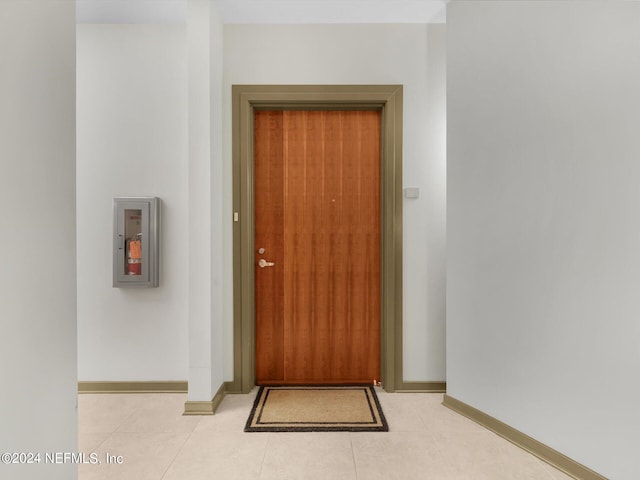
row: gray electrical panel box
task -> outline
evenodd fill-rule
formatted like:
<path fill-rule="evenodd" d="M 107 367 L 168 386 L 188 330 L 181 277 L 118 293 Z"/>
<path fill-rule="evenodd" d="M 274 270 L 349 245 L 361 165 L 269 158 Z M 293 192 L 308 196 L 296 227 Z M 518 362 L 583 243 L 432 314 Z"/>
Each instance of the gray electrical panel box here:
<path fill-rule="evenodd" d="M 114 237 L 113 242 L 113 287 L 159 287 L 159 242 L 160 220 L 160 200 L 156 197 L 115 197 L 113 204 Z"/>

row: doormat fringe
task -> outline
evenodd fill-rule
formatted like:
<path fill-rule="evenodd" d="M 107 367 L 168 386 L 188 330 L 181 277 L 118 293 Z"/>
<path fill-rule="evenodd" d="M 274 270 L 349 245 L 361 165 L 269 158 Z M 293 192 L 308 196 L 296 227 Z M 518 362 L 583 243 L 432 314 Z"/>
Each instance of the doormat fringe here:
<path fill-rule="evenodd" d="M 316 386 L 261 386 L 258 392 L 252 409 L 244 430 L 246 432 L 333 432 L 337 431 L 364 432 L 388 432 L 388 426 L 374 388 L 370 385 Z"/>

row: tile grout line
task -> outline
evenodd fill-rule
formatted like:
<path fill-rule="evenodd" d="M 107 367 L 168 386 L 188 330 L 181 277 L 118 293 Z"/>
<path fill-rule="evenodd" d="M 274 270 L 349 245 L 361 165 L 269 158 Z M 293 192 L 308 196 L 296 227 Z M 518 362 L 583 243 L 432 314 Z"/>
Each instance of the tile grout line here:
<path fill-rule="evenodd" d="M 139 412 L 143 408 L 139 406 L 134 409 L 132 409 L 131 413 L 124 418 L 122 422 L 120 422 L 116 428 L 112 433 L 112 434 L 117 433 L 131 433 L 133 432 L 121 431 L 120 430 L 120 429 L 129 424 L 128 420 L 131 418 L 134 419 L 138 417 L 139 416 Z"/>
<path fill-rule="evenodd" d="M 95 432 L 98 433 L 106 433 L 107 435 L 105 439 L 94 448 L 92 449 L 91 453 L 96 452 L 97 454 L 97 450 L 109 441 L 113 439 L 115 442 L 114 436 L 118 431 L 127 421 L 131 417 L 136 413 L 138 409 L 133 409 L 129 414 L 123 417 L 122 421 L 118 422 L 116 426 L 112 430 L 108 432 Z M 83 434 L 80 432 L 78 432 L 78 443 L 80 439 L 79 437 Z M 79 412 L 80 406 L 78 401 L 77 412 Z M 80 473 L 78 467 L 78 479 L 80 480 Z M 79 431 L 79 424 L 78 429 Z"/>
<path fill-rule="evenodd" d="M 109 440 L 113 437 L 114 432 L 106 432 L 107 434 L 106 438 L 95 447 L 91 449 L 90 454 L 92 453 L 96 453 L 97 455 L 97 452 L 101 446 L 102 446 Z M 78 465 L 76 469 L 78 474 L 78 480 L 82 480 L 80 477 L 80 465 Z M 78 435 L 78 444 L 80 439 L 79 437 L 83 434 L 79 432 Z M 79 444 L 78 447 L 79 449 Z"/>
<path fill-rule="evenodd" d="M 270 436 L 268 436 L 263 455 L 258 476 L 256 480 L 260 480 L 263 471 L 264 463 L 266 456 L 267 450 L 269 446 L 272 436 L 271 432 L 267 434 Z"/>
<path fill-rule="evenodd" d="M 164 480 L 168 472 L 178 456 L 185 448 L 185 447 L 197 428 L 202 419 L 198 419 L 200 420 L 195 424 L 193 428 L 185 440 L 182 445 L 177 451 L 171 460 L 168 464 L 161 476 L 159 480 Z"/>
<path fill-rule="evenodd" d="M 355 452 L 353 446 L 353 436 L 352 432 L 349 432 L 349 436 L 351 448 L 353 463 L 354 465 L 355 479 L 358 480 L 358 472 L 356 460 L 355 456 Z"/>

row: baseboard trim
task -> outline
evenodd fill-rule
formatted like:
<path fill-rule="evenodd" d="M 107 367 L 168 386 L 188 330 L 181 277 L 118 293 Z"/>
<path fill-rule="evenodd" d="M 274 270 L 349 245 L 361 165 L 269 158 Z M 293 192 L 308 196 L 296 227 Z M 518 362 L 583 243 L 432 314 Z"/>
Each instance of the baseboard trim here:
<path fill-rule="evenodd" d="M 183 414 L 184 416 L 193 415 L 214 415 L 218 407 L 222 401 L 226 393 L 226 385 L 224 382 L 219 388 L 211 401 L 189 401 L 185 402 L 185 409 Z"/>
<path fill-rule="evenodd" d="M 222 383 L 218 389 L 211 402 L 212 404 L 214 414 L 226 394 L 226 383 Z"/>
<path fill-rule="evenodd" d="M 599 474 L 546 445 L 479 410 L 465 403 L 445 394 L 443 405 L 460 414 L 469 418 L 530 453 L 566 474 L 578 480 L 608 480 L 603 476 Z"/>
<path fill-rule="evenodd" d="M 228 381 L 224 383 L 225 389 L 225 393 L 230 394 L 241 394 L 243 393 L 241 388 L 239 384 L 239 382 L 232 381 Z"/>
<path fill-rule="evenodd" d="M 394 392 L 405 393 L 446 393 L 446 382 L 435 381 L 417 382 L 402 382 L 395 388 Z M 233 382 L 225 382 L 225 390 L 227 394 L 238 394 L 242 393 L 240 387 Z"/>
<path fill-rule="evenodd" d="M 395 392 L 408 393 L 446 393 L 446 382 L 438 382 L 434 381 L 422 382 L 406 382 L 402 381 L 396 388 Z"/>
<path fill-rule="evenodd" d="M 143 381 L 135 382 L 113 381 L 78 381 L 78 394 L 88 394 L 92 393 L 96 394 L 147 393 L 187 393 L 188 389 L 188 381 Z"/>

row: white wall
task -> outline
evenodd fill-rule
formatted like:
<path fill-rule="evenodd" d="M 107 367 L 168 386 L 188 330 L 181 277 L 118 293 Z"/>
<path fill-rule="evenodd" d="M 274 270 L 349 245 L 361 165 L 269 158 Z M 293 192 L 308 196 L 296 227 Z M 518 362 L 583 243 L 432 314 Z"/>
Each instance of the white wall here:
<path fill-rule="evenodd" d="M 212 309 L 211 325 L 212 353 L 212 385 L 214 389 L 220 386 L 226 380 L 224 369 L 225 339 L 224 332 L 226 316 L 225 307 L 225 298 L 229 300 L 227 305 L 232 306 L 233 298 L 232 282 L 228 282 L 225 276 L 225 259 L 228 255 L 228 248 L 232 245 L 226 245 L 227 238 L 223 222 L 231 220 L 225 213 L 225 187 L 223 145 L 223 63 L 224 49 L 223 26 L 221 17 L 216 7 L 212 3 L 210 11 L 210 52 L 211 58 L 210 69 L 211 95 L 210 100 L 211 130 L 211 160 L 212 242 L 210 247 L 212 251 L 212 291 L 211 295 Z"/>
<path fill-rule="evenodd" d="M 224 25 L 224 84 L 225 232 L 227 240 L 225 254 L 225 282 L 232 286 L 231 211 L 231 84 L 404 84 L 404 131 L 403 152 L 405 185 L 421 188 L 421 194 L 418 200 L 404 200 L 404 381 L 436 381 L 445 379 L 444 355 L 445 179 L 444 130 L 432 126 L 444 123 L 444 31 L 443 26 L 411 25 Z M 225 293 L 225 379 L 232 379 L 232 297 L 230 286 Z"/>
<path fill-rule="evenodd" d="M 63 480 L 77 478 L 77 466 L 44 464 L 44 453 L 53 451 L 72 452 L 77 450 L 76 380 L 75 190 L 75 15 L 73 2 L 26 1 L 1 1 L 0 6 L 0 57 L 2 61 L 0 80 L 0 201 L 2 205 L 0 247 L 0 319 L 2 342 L 0 349 L 0 385 L 0 452 L 41 452 L 42 463 L 35 465 L 0 465 L 0 478 Z"/>
<path fill-rule="evenodd" d="M 223 300 L 222 266 L 223 262 L 222 195 L 222 153 L 221 135 L 222 25 L 214 5 L 207 0 L 189 0 L 187 17 L 189 104 L 189 229 L 190 233 L 189 312 L 189 401 L 209 401 L 223 383 Z"/>
<path fill-rule="evenodd" d="M 448 114 L 448 218 L 447 347 L 448 393 L 533 437 L 611 479 L 630 480 L 640 478 L 638 452 L 640 425 L 640 321 L 640 161 L 640 62 L 640 4 L 633 2 L 513 2 L 451 1 L 447 12 Z"/>
<path fill-rule="evenodd" d="M 98 25 L 84 24 L 77 27 L 77 128 L 78 314 L 78 362 L 79 381 L 129 381 L 184 380 L 188 379 L 188 286 L 190 262 L 189 251 L 187 105 L 187 49 L 185 25 Z M 112 288 L 112 200 L 114 196 L 156 196 L 162 199 L 161 224 L 160 287 L 149 289 Z"/>

